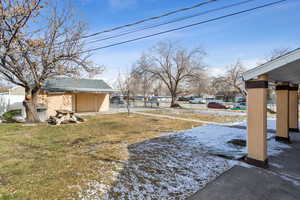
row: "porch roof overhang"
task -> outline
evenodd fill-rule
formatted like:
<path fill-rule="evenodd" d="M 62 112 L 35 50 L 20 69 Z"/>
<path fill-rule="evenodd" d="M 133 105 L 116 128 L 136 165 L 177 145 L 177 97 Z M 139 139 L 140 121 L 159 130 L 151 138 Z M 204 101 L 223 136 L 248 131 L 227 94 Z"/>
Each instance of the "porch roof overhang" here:
<path fill-rule="evenodd" d="M 247 80 L 256 79 L 258 76 L 263 75 L 268 75 L 268 80 L 272 82 L 288 82 L 294 84 L 300 84 L 300 48 L 299 48 L 268 62 L 250 70 L 246 71 L 242 76 L 244 81 L 249 81 Z"/>

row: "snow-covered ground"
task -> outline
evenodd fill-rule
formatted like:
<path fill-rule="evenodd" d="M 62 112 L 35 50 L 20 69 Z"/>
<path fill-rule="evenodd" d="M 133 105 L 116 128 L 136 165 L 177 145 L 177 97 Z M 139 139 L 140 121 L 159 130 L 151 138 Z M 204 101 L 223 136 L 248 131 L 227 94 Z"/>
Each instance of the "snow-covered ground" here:
<path fill-rule="evenodd" d="M 228 160 L 211 154 L 210 152 L 215 151 L 246 152 L 246 147 L 237 147 L 227 142 L 232 139 L 246 139 L 246 129 L 242 129 L 215 125 L 206 125 L 188 130 L 178 132 L 150 140 L 128 146 L 130 157 L 120 172 L 115 174 L 113 185 L 106 185 L 100 180 L 94 180 L 88 183 L 88 190 L 81 191 L 80 198 L 86 200 L 90 199 L 123 200 L 137 199 L 142 200 L 158 199 L 162 200 L 177 199 L 184 199 L 203 187 L 218 176 L 236 164 L 246 165 L 237 161 Z M 289 145 L 275 142 L 271 133 L 269 133 L 268 150 L 269 155 L 275 155 L 279 153 L 284 149 L 289 147 Z M 269 120 L 269 130 L 274 128 L 274 120 Z"/>
<path fill-rule="evenodd" d="M 246 116 L 247 114 L 246 112 L 240 111 L 225 110 L 215 109 L 185 109 L 179 110 L 181 109 L 175 109 L 165 108 L 164 110 L 169 112 L 172 113 L 178 114 L 185 113 L 199 114 L 210 115 L 220 115 L 235 116 L 237 115 L 242 116 Z"/>
<path fill-rule="evenodd" d="M 198 114 L 208 114 L 223 115 L 239 115 L 244 116 L 248 114 L 245 112 L 230 111 L 220 110 L 194 110 L 191 112 Z"/>
<path fill-rule="evenodd" d="M 268 118 L 267 123 L 267 129 L 274 130 L 276 130 L 276 118 Z M 238 124 L 237 125 L 243 126 L 247 126 L 247 122 L 246 121 Z"/>
<path fill-rule="evenodd" d="M 182 134 L 186 137 L 192 137 L 201 143 L 201 145 L 206 147 L 206 149 L 214 151 L 237 152 L 246 153 L 246 147 L 238 146 L 229 143 L 227 142 L 233 139 L 237 139 L 246 140 L 247 135 L 246 133 L 246 129 L 231 128 L 231 127 L 211 125 L 207 125 L 205 126 L 199 127 L 189 130 L 183 131 Z M 274 137 L 274 133 L 268 133 L 268 155 L 276 155 L 281 152 L 285 148 L 289 148 L 289 146 L 285 144 L 281 143 L 275 142 Z M 274 129 L 276 125 L 276 121 L 273 119 L 268 119 L 268 129 Z M 243 122 L 241 125 L 245 125 Z"/>

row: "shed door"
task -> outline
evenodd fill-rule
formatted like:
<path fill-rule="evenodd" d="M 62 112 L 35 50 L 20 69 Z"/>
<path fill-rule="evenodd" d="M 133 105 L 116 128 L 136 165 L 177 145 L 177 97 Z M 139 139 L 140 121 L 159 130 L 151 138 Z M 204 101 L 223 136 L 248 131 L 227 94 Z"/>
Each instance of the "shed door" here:
<path fill-rule="evenodd" d="M 82 94 L 76 94 L 76 112 L 96 112 L 96 107 L 97 99 L 95 94 L 91 94 L 86 93 Z"/>

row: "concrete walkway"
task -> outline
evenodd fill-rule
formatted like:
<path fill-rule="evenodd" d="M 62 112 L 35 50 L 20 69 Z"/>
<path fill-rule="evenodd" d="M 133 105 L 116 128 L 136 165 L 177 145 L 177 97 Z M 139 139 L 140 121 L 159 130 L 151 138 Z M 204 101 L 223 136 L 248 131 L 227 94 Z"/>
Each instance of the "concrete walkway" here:
<path fill-rule="evenodd" d="M 262 169 L 253 167 L 247 168 L 239 166 L 236 166 L 223 174 L 214 181 L 210 183 L 204 188 L 189 198 L 187 200 L 255 200 L 300 200 L 300 133 L 291 133 L 291 138 L 292 142 L 291 147 L 279 155 L 269 157 L 269 163 L 270 167 L 267 169 Z"/>
<path fill-rule="evenodd" d="M 201 123 L 204 124 L 211 124 L 223 126 L 228 126 L 232 124 L 233 123 L 221 123 L 206 121 L 201 120 L 197 120 L 186 118 L 177 117 L 173 116 L 157 114 L 150 113 L 138 112 L 133 112 L 133 113 L 142 115 L 154 117 L 163 118 L 178 120 L 188 121 Z"/>
<path fill-rule="evenodd" d="M 300 200 L 300 190 L 294 185 L 292 183 L 262 169 L 248 168 L 237 166 L 234 167 L 222 175 L 214 181 L 206 186 L 202 191 L 197 193 L 193 196 L 187 200 Z"/>
<path fill-rule="evenodd" d="M 76 113 L 81 116 L 94 115 L 113 114 L 124 113 L 126 113 L 128 112 L 127 108 L 123 107 L 125 108 L 111 107 L 108 111 L 94 112 Z M 140 107 L 142 108 L 130 108 L 130 113 L 132 113 L 140 111 L 148 111 L 159 110 L 156 108 L 146 108 Z"/>

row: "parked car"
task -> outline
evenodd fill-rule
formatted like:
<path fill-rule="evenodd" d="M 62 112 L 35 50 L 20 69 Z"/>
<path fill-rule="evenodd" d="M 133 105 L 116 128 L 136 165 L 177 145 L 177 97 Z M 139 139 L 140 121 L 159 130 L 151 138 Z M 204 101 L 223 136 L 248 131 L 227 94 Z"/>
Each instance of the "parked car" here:
<path fill-rule="evenodd" d="M 139 101 L 144 101 L 144 97 L 137 96 L 139 97 L 134 97 L 134 100 Z"/>
<path fill-rule="evenodd" d="M 129 99 L 130 101 L 134 101 L 135 99 L 135 98 L 130 96 Z M 125 96 L 123 98 L 126 102 L 128 98 L 129 97 Z"/>
<path fill-rule="evenodd" d="M 220 103 L 215 102 L 211 102 L 207 104 L 208 109 L 209 108 L 222 109 L 226 109 L 228 108 L 224 105 Z"/>
<path fill-rule="evenodd" d="M 246 110 L 247 108 L 247 106 L 245 102 L 241 103 L 240 103 L 233 105 L 234 106 L 230 109 L 235 110 Z"/>
<path fill-rule="evenodd" d="M 245 103 L 246 102 L 246 98 L 242 97 L 240 98 L 238 98 L 237 103 Z"/>
<path fill-rule="evenodd" d="M 213 98 L 206 97 L 205 99 L 204 97 L 205 103 L 211 102 L 215 102 L 216 100 L 217 99 Z"/>
<path fill-rule="evenodd" d="M 153 104 L 158 106 L 159 108 L 159 98 L 155 96 L 154 97 L 150 97 L 148 100 L 148 103 L 152 104 L 151 105 L 152 108 Z"/>
<path fill-rule="evenodd" d="M 120 97 L 116 96 L 117 97 L 112 97 L 110 101 L 112 104 L 125 104 L 124 100 Z"/>
<path fill-rule="evenodd" d="M 194 104 L 205 104 L 205 100 L 204 100 L 200 98 L 195 98 L 191 100 L 190 99 L 189 103 Z"/>
<path fill-rule="evenodd" d="M 178 98 L 178 101 L 189 101 L 190 99 L 191 98 L 187 97 L 182 96 Z"/>

